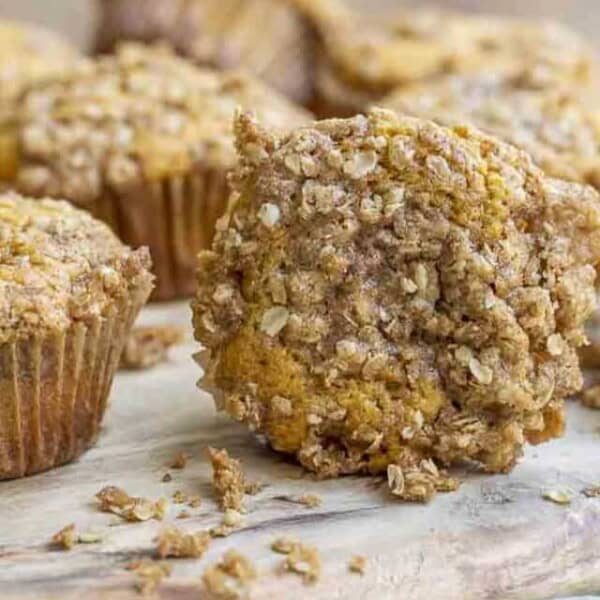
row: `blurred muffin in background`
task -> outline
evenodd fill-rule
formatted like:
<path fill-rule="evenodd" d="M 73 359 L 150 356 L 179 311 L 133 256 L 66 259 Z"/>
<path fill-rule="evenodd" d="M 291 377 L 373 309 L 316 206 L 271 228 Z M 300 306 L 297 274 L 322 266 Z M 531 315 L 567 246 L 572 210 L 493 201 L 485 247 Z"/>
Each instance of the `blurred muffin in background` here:
<path fill-rule="evenodd" d="M 446 126 L 471 125 L 527 151 L 538 165 L 549 175 L 583 183 L 589 183 L 600 189 L 600 102 L 597 110 L 590 109 L 580 98 L 577 88 L 561 87 L 531 88 L 519 81 L 507 80 L 492 74 L 472 76 L 447 76 L 433 80 L 401 87 L 376 103 L 398 113 L 429 119 Z"/>
<path fill-rule="evenodd" d="M 16 167 L 13 129 L 15 125 L 15 106 L 22 92 L 32 84 L 51 79 L 62 75 L 82 58 L 77 51 L 57 35 L 38 26 L 10 21 L 0 21 L 0 179 L 9 180 L 14 176 Z"/>
<path fill-rule="evenodd" d="M 226 175 L 236 160 L 233 136 L 233 117 L 237 106 L 254 111 L 267 127 L 285 128 L 310 121 L 310 115 L 262 84 L 244 76 L 200 68 L 163 48 L 126 43 L 114 56 L 103 57 L 74 71 L 70 79 L 37 88 L 24 96 L 23 123 L 19 134 L 17 187 L 22 192 L 35 197 L 49 196 L 68 199 L 108 223 L 123 241 L 135 247 L 145 245 L 150 247 L 157 278 L 156 299 L 169 299 L 193 294 L 196 256 L 199 250 L 210 245 L 216 221 L 225 209 L 229 194 Z"/>
<path fill-rule="evenodd" d="M 336 0 L 299 0 L 318 32 L 321 48 L 317 53 L 315 110 L 321 116 L 347 116 L 361 111 L 397 87 L 450 74 L 468 75 L 490 73 L 501 79 L 519 80 L 532 87 L 543 88 L 566 82 L 585 86 L 592 80 L 593 53 L 588 45 L 575 33 L 555 23 L 526 21 L 507 17 L 483 16 L 418 10 L 397 12 L 391 16 L 369 16 L 353 12 Z"/>
<path fill-rule="evenodd" d="M 303 18 L 295 8 L 295 0 L 100 0 L 100 20 L 95 47 L 98 52 L 111 52 L 117 43 L 124 40 L 150 41 L 167 40 L 178 52 L 200 64 L 220 69 L 240 68 L 261 78 L 273 87 L 298 102 L 305 103 L 312 94 L 311 75 L 311 35 Z"/>
<path fill-rule="evenodd" d="M 146 249 L 132 250 L 121 244 L 107 226 L 65 202 L 24 198 L 12 193 L 0 194 L 0 237 L 3 243 L 0 264 L 0 480 L 30 475 L 68 462 L 76 458 L 96 440 L 123 346 L 135 318 L 150 294 L 153 279 L 149 270 L 150 260 Z"/>

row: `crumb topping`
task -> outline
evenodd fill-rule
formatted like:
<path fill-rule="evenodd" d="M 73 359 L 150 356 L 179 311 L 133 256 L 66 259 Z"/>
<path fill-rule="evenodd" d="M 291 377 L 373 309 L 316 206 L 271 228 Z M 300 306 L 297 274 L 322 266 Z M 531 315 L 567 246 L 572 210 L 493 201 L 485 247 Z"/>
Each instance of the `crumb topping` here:
<path fill-rule="evenodd" d="M 134 327 L 127 339 L 121 358 L 120 368 L 131 370 L 143 370 L 152 368 L 168 360 L 168 352 L 174 346 L 180 344 L 184 340 L 185 334 L 183 328 L 171 325 L 162 326 Z"/>
<path fill-rule="evenodd" d="M 288 572 L 295 573 L 302 576 L 304 583 L 309 584 L 315 583 L 319 579 L 321 572 L 321 561 L 319 552 L 315 547 L 306 545 L 299 543 L 292 543 L 289 547 L 279 546 L 277 551 L 286 555 L 282 565 L 283 570 Z"/>
<path fill-rule="evenodd" d="M 319 29 L 324 48 L 318 78 L 337 78 L 352 89 L 363 89 L 372 96 L 384 93 L 397 85 L 439 76 L 449 72 L 461 74 L 491 72 L 506 78 L 520 78 L 538 87 L 551 85 L 568 79 L 574 82 L 587 82 L 594 63 L 594 55 L 591 47 L 574 32 L 554 22 L 526 20 L 507 17 L 480 16 L 428 10 L 397 11 L 396 15 L 369 16 L 351 11 L 338 2 L 309 1 L 308 13 Z"/>
<path fill-rule="evenodd" d="M 225 448 L 220 450 L 210 447 L 207 450 L 213 469 L 213 485 L 220 505 L 223 510 L 232 510 L 240 512 L 245 512 L 244 501 L 247 483 L 246 478 L 242 470 L 240 461 L 230 457 L 228 452 Z"/>
<path fill-rule="evenodd" d="M 137 590 L 144 595 L 153 593 L 160 584 L 163 579 L 170 576 L 172 571 L 172 567 L 166 563 L 162 563 L 147 559 L 131 561 L 126 567 L 127 570 L 135 573 L 138 578 L 136 585 Z"/>
<path fill-rule="evenodd" d="M 361 555 L 354 555 L 350 560 L 348 564 L 348 568 L 350 572 L 355 573 L 362 575 L 364 574 L 366 569 L 367 561 L 365 557 Z"/>
<path fill-rule="evenodd" d="M 100 196 L 105 186 L 118 193 L 144 181 L 157 181 L 186 174 L 200 168 L 229 169 L 235 158 L 231 121 L 237 106 L 254 111 L 270 126 L 276 128 L 307 122 L 308 114 L 262 84 L 241 74 L 223 73 L 199 68 L 162 47 L 125 44 L 113 55 L 99 58 L 74 71 L 71 79 L 32 90 L 24 100 L 24 123 L 20 136 L 21 163 L 18 176 L 18 186 L 32 195 L 64 196 L 80 204 L 88 204 Z"/>
<path fill-rule="evenodd" d="M 224 600 L 235 600 L 247 597 L 248 592 L 251 584 L 257 577 L 257 573 L 254 567 L 246 557 L 234 550 L 229 550 L 217 564 L 211 566 L 204 572 L 203 581 L 206 588 L 214 597 Z"/>
<path fill-rule="evenodd" d="M 263 131 L 248 115 L 238 118 L 237 131 L 241 163 L 232 180 L 235 190 L 230 212 L 220 223 L 212 250 L 201 254 L 194 317 L 196 338 L 206 347 L 204 385 L 216 391 L 217 406 L 266 437 L 276 450 L 294 454 L 305 467 L 323 476 L 362 472 L 384 473 L 391 464 L 399 468 L 405 481 L 426 479 L 425 489 L 451 489 L 457 485 L 436 467 L 468 459 L 493 472 L 510 470 L 526 442 L 539 443 L 562 434 L 564 423 L 563 399 L 581 388 L 582 380 L 575 349 L 585 341 L 582 325 L 595 307 L 595 265 L 600 257 L 600 204 L 593 188 L 546 177 L 524 152 L 466 127 L 443 128 L 431 123 L 375 109 L 366 117 L 321 122 L 281 136 Z M 270 227 L 262 218 L 265 202 L 278 207 L 279 219 Z"/>
<path fill-rule="evenodd" d="M 107 226 L 64 202 L 48 200 L 33 200 L 10 193 L 0 194 L 0 237 L 2 249 L 0 255 L 0 341 L 4 342 L 40 332 L 57 333 L 65 330 L 73 323 L 104 315 L 114 308 L 115 301 L 125 299 L 133 294 L 150 294 L 152 277 L 149 272 L 150 260 L 146 249 L 133 251 L 122 245 Z"/>
<path fill-rule="evenodd" d="M 130 522 L 141 522 L 151 520 L 149 519 L 163 520 L 167 510 L 167 502 L 164 498 L 154 501 L 140 497 L 133 497 L 120 488 L 113 486 L 108 486 L 99 491 L 96 496 L 100 504 L 100 510 L 104 512 L 109 512 L 117 515 Z"/>
<path fill-rule="evenodd" d="M 519 81 L 504 81 L 495 75 L 470 77 L 450 76 L 401 88 L 383 99 L 379 104 L 400 113 L 433 120 L 443 125 L 456 125 L 468 123 L 527 151 L 538 165 L 551 176 L 592 184 L 600 188 L 600 111 L 590 110 L 580 98 L 580 89 L 529 88 Z"/>
<path fill-rule="evenodd" d="M 65 550 L 71 550 L 78 542 L 78 536 L 76 532 L 75 524 L 71 524 L 66 526 L 58 532 L 53 536 L 51 542 L 52 544 L 60 547 Z"/>
<path fill-rule="evenodd" d="M 207 550 L 211 540 L 209 533 L 203 531 L 187 534 L 174 527 L 170 527 L 161 532 L 157 540 L 157 549 L 158 555 L 162 558 L 200 558 Z"/>

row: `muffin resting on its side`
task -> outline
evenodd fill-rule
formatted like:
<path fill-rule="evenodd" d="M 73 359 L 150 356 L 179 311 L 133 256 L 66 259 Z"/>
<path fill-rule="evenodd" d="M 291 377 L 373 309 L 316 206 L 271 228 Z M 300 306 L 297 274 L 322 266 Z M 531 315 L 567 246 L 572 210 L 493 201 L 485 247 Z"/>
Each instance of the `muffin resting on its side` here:
<path fill-rule="evenodd" d="M 11 193 L 0 196 L 0 235 L 2 251 L 0 255 L 0 479 L 14 478 L 39 472 L 71 461 L 93 444 L 96 439 L 124 342 L 135 318 L 151 292 L 153 278 L 149 271 L 150 261 L 146 250 L 133 251 L 121 244 L 107 226 L 65 202 L 28 199 Z"/>
<path fill-rule="evenodd" d="M 399 11 L 392 15 L 374 16 L 351 11 L 336 0 L 298 0 L 305 4 L 307 13 L 318 31 L 321 48 L 317 53 L 315 110 L 321 116 L 350 116 L 363 110 L 397 87 L 415 82 L 435 79 L 446 74 L 493 74 L 502 79 L 525 81 L 536 87 L 551 87 L 568 82 L 581 86 L 591 84 L 595 58 L 590 46 L 575 33 L 555 23 L 530 21 L 504 17 L 482 16 L 419 10 Z"/>
<path fill-rule="evenodd" d="M 310 119 L 308 114 L 260 83 L 242 76 L 201 69 L 163 49 L 132 44 L 123 46 L 116 55 L 102 58 L 74 72 L 70 80 L 36 88 L 25 97 L 23 111 L 25 115 L 18 146 L 19 154 L 18 189 L 29 196 L 66 198 L 110 224 L 122 240 L 134 247 L 146 245 L 150 248 L 157 277 L 156 299 L 169 299 L 193 294 L 196 256 L 199 250 L 210 245 L 216 220 L 224 211 L 229 193 L 226 177 L 235 160 L 232 126 L 234 112 L 238 105 L 255 112 L 269 125 L 275 127 L 295 126 Z"/>
<path fill-rule="evenodd" d="M 99 52 L 113 51 L 117 44 L 125 40 L 134 40 L 146 42 L 167 41 L 180 53 L 200 65 L 223 69 L 240 68 L 261 78 L 274 88 L 298 102 L 303 103 L 310 99 L 312 92 L 312 37 L 303 18 L 295 8 L 296 0 L 99 0 L 100 17 L 95 48 Z"/>
<path fill-rule="evenodd" d="M 58 36 L 40 27 L 28 24 L 0 20 L 0 179 L 10 179 L 14 176 L 16 168 L 15 155 L 15 140 L 13 132 L 16 122 L 19 98 L 23 91 L 33 84 L 59 77 L 82 59 L 76 50 Z"/>
<path fill-rule="evenodd" d="M 546 177 L 525 153 L 467 127 L 446 128 L 376 109 L 366 117 L 320 122 L 282 136 L 266 133 L 248 117 L 240 116 L 236 131 L 241 162 L 232 181 L 236 190 L 228 214 L 220 223 L 211 251 L 201 253 L 197 295 L 193 306 L 196 337 L 208 350 L 201 356 L 207 389 L 216 391 L 217 405 L 265 436 L 276 450 L 294 454 L 305 467 L 323 476 L 387 470 L 398 495 L 408 499 L 425 499 L 452 484 L 436 467 L 469 458 L 491 472 L 507 471 L 514 465 L 525 442 L 540 443 L 563 432 L 563 399 L 582 387 L 576 349 L 584 340 L 582 325 L 595 306 L 593 265 L 600 257 L 600 201 L 593 188 Z"/>

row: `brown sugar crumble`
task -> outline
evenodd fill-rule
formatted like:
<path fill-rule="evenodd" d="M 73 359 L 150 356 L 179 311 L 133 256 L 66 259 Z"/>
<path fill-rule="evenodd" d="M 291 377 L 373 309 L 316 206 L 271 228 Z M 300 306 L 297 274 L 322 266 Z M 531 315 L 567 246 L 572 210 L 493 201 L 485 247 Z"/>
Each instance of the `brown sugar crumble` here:
<path fill-rule="evenodd" d="M 597 486 L 591 486 L 586 488 L 582 490 L 583 495 L 589 498 L 600 498 L 600 485 L 595 485 Z"/>
<path fill-rule="evenodd" d="M 569 491 L 563 490 L 546 490 L 542 492 L 542 498 L 544 499 L 560 505 L 569 505 L 572 500 L 572 495 Z"/>
<path fill-rule="evenodd" d="M 174 527 L 170 527 L 161 532 L 157 540 L 157 549 L 158 555 L 162 558 L 199 558 L 205 553 L 211 540 L 211 536 L 207 532 L 203 531 L 187 534 Z"/>
<path fill-rule="evenodd" d="M 191 508 L 196 508 L 200 506 L 202 501 L 201 502 L 201 497 L 197 495 L 193 496 L 188 497 L 188 506 Z"/>
<path fill-rule="evenodd" d="M 230 210 L 219 226 L 211 250 L 199 255 L 198 292 L 193 303 L 195 335 L 205 348 L 203 384 L 216 391 L 217 407 L 266 438 L 275 450 L 293 455 L 302 465 L 322 478 L 356 473 L 385 474 L 391 465 L 392 490 L 401 498 L 427 500 L 437 491 L 456 489 L 458 483 L 441 469 L 466 461 L 488 472 L 501 473 L 512 470 L 527 443 L 538 444 L 563 435 L 565 399 L 580 390 L 583 382 L 576 351 L 585 341 L 583 325 L 596 306 L 594 265 L 600 260 L 600 201 L 594 188 L 547 177 L 524 152 L 469 127 L 447 127 L 374 109 L 366 116 L 317 122 L 282 135 L 264 130 L 249 115 L 238 115 L 236 129 L 240 163 L 231 179 L 234 192 Z"/>
<path fill-rule="evenodd" d="M 230 457 L 228 452 L 225 448 L 220 450 L 210 447 L 206 450 L 212 463 L 213 471 L 213 484 L 220 506 L 223 510 L 230 509 L 241 512 L 245 512 L 244 499 L 247 484 L 245 476 L 242 470 L 240 461 Z"/>
<path fill-rule="evenodd" d="M 121 368 L 128 370 L 142 370 L 149 369 L 167 361 L 170 348 L 182 342 L 185 337 L 183 328 L 170 325 L 142 327 L 134 328 L 127 340 L 121 358 Z"/>
<path fill-rule="evenodd" d="M 304 494 L 297 499 L 298 503 L 302 504 L 308 508 L 316 508 L 322 505 L 322 499 L 318 496 L 313 494 Z"/>
<path fill-rule="evenodd" d="M 599 385 L 595 385 L 584 390 L 581 394 L 581 401 L 584 406 L 595 409 L 600 409 L 600 383 Z"/>
<path fill-rule="evenodd" d="M 173 502 L 176 504 L 183 504 L 187 502 L 188 501 L 188 497 L 185 493 L 180 490 L 176 490 L 173 494 Z"/>
<path fill-rule="evenodd" d="M 229 550 L 217 564 L 213 565 L 206 570 L 203 575 L 203 581 L 206 588 L 213 596 L 222 600 L 235 600 L 247 597 L 248 592 L 251 584 L 257 577 L 257 573 L 254 567 L 246 557 L 234 550 Z"/>
<path fill-rule="evenodd" d="M 294 543 L 288 548 L 289 552 L 284 552 L 286 557 L 282 564 L 282 570 L 294 573 L 301 575 L 306 584 L 314 583 L 319 579 L 321 572 L 321 560 L 318 550 L 314 547 L 304 545 L 300 543 Z M 283 546 L 279 547 L 283 550 Z"/>
<path fill-rule="evenodd" d="M 187 519 L 191 517 L 191 513 L 190 512 L 186 510 L 183 510 L 177 514 L 176 518 L 179 519 Z"/>
<path fill-rule="evenodd" d="M 350 572 L 355 573 L 362 575 L 365 573 L 366 565 L 367 562 L 365 557 L 360 555 L 354 555 L 350 560 L 348 564 L 348 568 Z"/>
<path fill-rule="evenodd" d="M 58 546 L 65 550 L 69 550 L 73 548 L 78 542 L 78 536 L 76 532 L 75 524 L 69 524 L 58 532 L 53 536 L 51 541 L 52 545 Z"/>
<path fill-rule="evenodd" d="M 172 567 L 166 563 L 162 563 L 147 559 L 135 560 L 131 562 L 126 566 L 126 570 L 134 572 L 138 578 L 136 585 L 136 589 L 142 594 L 150 594 L 154 592 L 163 579 L 171 575 Z"/>
<path fill-rule="evenodd" d="M 244 516 L 239 512 L 232 509 L 226 509 L 220 524 L 210 529 L 210 535 L 213 537 L 227 537 L 237 529 L 241 528 L 244 524 Z"/>
<path fill-rule="evenodd" d="M 284 537 L 280 537 L 271 542 L 271 550 L 280 554 L 288 554 L 292 551 L 293 547 L 299 543 L 295 538 Z"/>
<path fill-rule="evenodd" d="M 172 481 L 172 476 L 169 472 L 165 473 L 161 479 L 161 480 L 163 483 L 167 483 Z"/>
<path fill-rule="evenodd" d="M 190 457 L 188 453 L 181 451 L 175 456 L 172 462 L 169 466 L 173 469 L 182 470 L 185 468 Z"/>
<path fill-rule="evenodd" d="M 119 516 L 127 521 L 134 522 L 138 522 L 147 521 L 151 519 L 162 520 L 166 514 L 167 506 L 167 502 L 164 498 L 154 501 L 144 498 L 128 496 L 130 495 L 120 488 L 113 486 L 107 486 L 95 495 L 100 503 L 100 509 L 104 512 L 109 512 Z"/>

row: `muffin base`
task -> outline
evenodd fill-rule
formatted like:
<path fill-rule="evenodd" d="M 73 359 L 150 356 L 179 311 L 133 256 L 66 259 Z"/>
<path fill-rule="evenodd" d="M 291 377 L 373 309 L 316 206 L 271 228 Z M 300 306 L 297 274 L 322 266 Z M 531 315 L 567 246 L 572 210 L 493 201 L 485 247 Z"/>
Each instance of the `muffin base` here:
<path fill-rule="evenodd" d="M 114 376 L 117 368 L 124 343 L 134 321 L 150 292 L 149 284 L 134 293 L 130 298 L 114 304 L 105 316 L 95 318 L 88 322 L 74 323 L 66 332 L 54 336 L 30 337 L 0 346 L 0 480 L 16 478 L 34 474 L 72 461 L 96 442 Z"/>
<path fill-rule="evenodd" d="M 199 251 L 210 247 L 216 222 L 226 208 L 229 192 L 225 170 L 207 169 L 196 171 L 187 175 L 153 182 L 143 182 L 119 191 L 107 189 L 91 210 L 95 216 L 108 223 L 123 241 L 132 247 L 149 246 L 154 266 L 153 271 L 157 278 L 152 300 L 169 300 L 194 295 L 196 258 Z"/>

